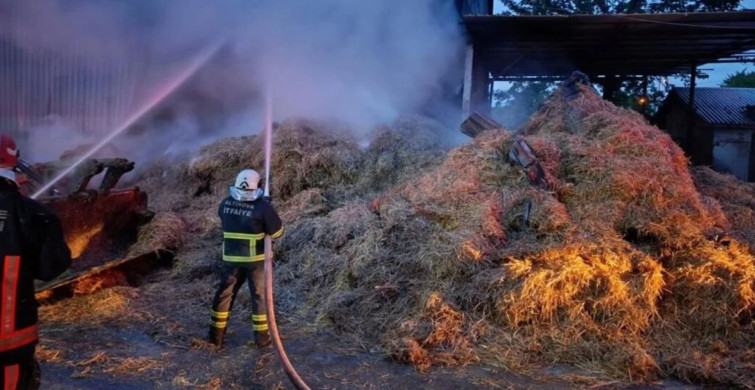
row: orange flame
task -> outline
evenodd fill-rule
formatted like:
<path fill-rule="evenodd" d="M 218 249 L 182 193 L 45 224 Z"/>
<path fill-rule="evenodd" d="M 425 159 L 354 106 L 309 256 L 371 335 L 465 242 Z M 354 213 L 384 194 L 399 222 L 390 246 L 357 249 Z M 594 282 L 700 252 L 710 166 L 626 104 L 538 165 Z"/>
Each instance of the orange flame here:
<path fill-rule="evenodd" d="M 80 257 L 87 248 L 91 239 L 103 230 L 104 221 L 100 221 L 98 224 L 92 227 L 85 231 L 78 233 L 74 237 L 70 237 L 66 240 L 69 247 L 71 251 L 71 257 L 75 259 Z"/>
<path fill-rule="evenodd" d="M 476 261 L 482 260 L 482 252 L 478 249 L 475 246 L 471 241 L 472 240 L 467 240 L 461 247 L 462 254 Z"/>

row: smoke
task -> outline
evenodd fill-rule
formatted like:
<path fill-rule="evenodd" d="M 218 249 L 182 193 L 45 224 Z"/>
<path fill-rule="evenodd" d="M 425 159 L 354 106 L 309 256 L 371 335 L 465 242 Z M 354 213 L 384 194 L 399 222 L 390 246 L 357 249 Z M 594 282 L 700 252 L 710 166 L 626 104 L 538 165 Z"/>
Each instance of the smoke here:
<path fill-rule="evenodd" d="M 117 140 L 131 152 L 154 156 L 191 150 L 220 137 L 254 133 L 259 130 L 263 91 L 271 91 L 275 120 L 296 116 L 318 119 L 336 119 L 349 124 L 361 136 L 378 124 L 391 122 L 403 114 L 457 110 L 443 99 L 461 83 L 460 57 L 463 39 L 453 2 L 438 0 L 282 0 L 270 1 L 212 0 L 6 0 L 0 7 L 0 23 L 10 27 L 0 32 L 0 38 L 32 57 L 46 55 L 89 73 L 105 74 L 95 82 L 74 86 L 91 95 L 73 109 L 64 103 L 75 83 L 59 82 L 41 117 L 56 115 L 69 125 L 60 127 L 54 134 L 77 133 L 70 140 L 101 138 L 124 117 L 207 44 L 222 37 L 226 43 L 219 53 L 201 70 L 122 139 Z M 30 124 L 30 101 L 17 98 L 16 110 L 2 108 L 4 117 L 23 111 Z M 51 132 L 48 125 L 42 129 L 37 122 L 31 126 L 33 144 L 48 142 L 36 134 Z M 47 144 L 33 154 L 54 153 Z M 73 72 L 64 66 L 55 74 Z M 10 91 L 18 92 L 19 85 L 9 86 Z M 92 125 L 93 116 L 100 120 Z"/>

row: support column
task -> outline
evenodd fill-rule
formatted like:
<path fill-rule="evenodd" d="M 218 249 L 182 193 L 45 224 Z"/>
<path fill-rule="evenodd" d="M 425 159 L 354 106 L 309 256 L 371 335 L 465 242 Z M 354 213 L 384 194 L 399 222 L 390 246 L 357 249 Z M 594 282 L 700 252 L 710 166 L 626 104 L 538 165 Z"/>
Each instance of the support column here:
<path fill-rule="evenodd" d="M 606 75 L 605 80 L 603 83 L 603 99 L 613 102 L 614 100 L 614 94 L 618 91 L 620 84 L 619 80 L 615 76 L 611 75 Z"/>
<path fill-rule="evenodd" d="M 494 92 L 494 82 L 490 77 L 487 81 L 487 107 L 492 108 Z"/>
<path fill-rule="evenodd" d="M 748 177 L 748 181 L 755 182 L 755 131 L 750 138 L 750 147 L 749 162 Z"/>
<path fill-rule="evenodd" d="M 474 49 L 473 44 L 469 43 L 466 49 L 464 72 L 463 88 L 462 95 L 462 121 L 466 120 L 472 113 L 472 105 L 471 98 L 472 94 L 473 68 Z"/>
<path fill-rule="evenodd" d="M 462 121 L 469 117 L 474 112 L 485 115 L 489 115 L 490 111 L 489 90 L 491 81 L 487 69 L 479 58 L 475 58 L 474 45 L 470 43 L 467 47 L 465 62 L 464 84 L 463 89 L 462 112 Z"/>
<path fill-rule="evenodd" d="M 472 111 L 484 115 L 490 115 L 490 102 L 489 98 L 490 82 L 489 72 L 481 61 L 478 58 L 473 61 L 473 75 L 471 101 L 471 105 Z"/>
<path fill-rule="evenodd" d="M 693 161 L 699 163 L 702 156 L 698 156 L 697 148 L 693 153 L 693 150 L 695 143 L 693 139 L 694 135 L 695 115 L 695 94 L 696 82 L 697 66 L 694 62 L 691 64 L 690 75 L 689 99 L 687 111 L 687 125 L 684 148 Z"/>
<path fill-rule="evenodd" d="M 641 112 L 645 117 L 647 114 L 647 107 L 650 103 L 648 95 L 648 76 L 644 74 L 642 84 L 643 89 L 643 93 L 642 98 L 645 99 L 643 104 L 641 106 Z"/>

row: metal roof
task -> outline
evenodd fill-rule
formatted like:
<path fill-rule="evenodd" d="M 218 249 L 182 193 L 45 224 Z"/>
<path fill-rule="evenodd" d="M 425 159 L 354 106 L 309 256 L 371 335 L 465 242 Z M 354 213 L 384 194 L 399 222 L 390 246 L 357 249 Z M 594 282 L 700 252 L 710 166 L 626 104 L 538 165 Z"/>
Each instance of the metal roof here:
<path fill-rule="evenodd" d="M 694 96 L 695 104 L 695 110 L 702 119 L 711 124 L 724 125 L 732 125 L 755 126 L 755 118 L 748 116 L 746 110 L 747 106 L 755 106 L 755 88 L 706 88 L 696 87 Z M 675 88 L 670 92 L 676 94 L 685 104 L 689 104 L 689 88 Z"/>
<path fill-rule="evenodd" d="M 655 75 L 668 75 L 681 72 L 689 73 L 693 62 L 698 64 L 742 61 L 743 52 L 747 58 L 755 58 L 755 10 L 733 12 L 674 14 L 636 14 L 545 16 L 465 16 L 463 20 L 470 38 L 475 48 L 475 55 L 497 79 L 532 77 L 567 77 L 573 70 L 580 70 L 592 78 L 605 75 L 630 76 Z"/>

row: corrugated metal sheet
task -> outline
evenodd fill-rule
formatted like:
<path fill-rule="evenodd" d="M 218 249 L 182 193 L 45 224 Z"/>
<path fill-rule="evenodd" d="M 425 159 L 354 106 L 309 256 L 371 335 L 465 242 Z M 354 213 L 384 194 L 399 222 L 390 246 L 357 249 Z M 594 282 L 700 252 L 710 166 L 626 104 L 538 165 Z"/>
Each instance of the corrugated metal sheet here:
<path fill-rule="evenodd" d="M 711 124 L 722 125 L 728 125 L 755 126 L 755 118 L 748 117 L 746 111 L 747 106 L 755 106 L 755 88 L 706 88 L 697 87 L 695 90 L 695 109 L 697 113 L 702 119 Z M 685 104 L 689 104 L 689 88 L 676 88 L 671 92 L 676 94 L 681 98 Z"/>
<path fill-rule="evenodd" d="M 24 49 L 5 39 L 0 38 L 0 132 L 8 132 L 17 136 L 36 126 L 49 122 L 61 121 L 85 134 L 97 133 L 111 127 L 129 113 L 137 93 L 139 81 L 145 77 L 147 67 L 140 58 L 109 58 L 85 57 L 49 51 L 32 51 Z"/>
<path fill-rule="evenodd" d="M 739 55 L 755 49 L 755 11 L 700 13 L 593 15 L 493 16 L 464 16 L 464 23 L 474 45 L 474 54 L 496 78 L 511 81 L 534 77 L 549 78 L 556 76 L 565 78 L 578 69 L 594 80 L 599 76 L 616 75 L 635 77 L 639 75 L 667 75 L 690 72 L 690 62 L 705 64 L 743 58 Z"/>

